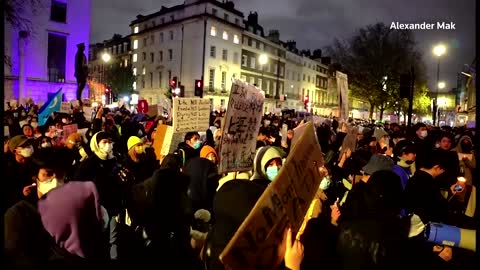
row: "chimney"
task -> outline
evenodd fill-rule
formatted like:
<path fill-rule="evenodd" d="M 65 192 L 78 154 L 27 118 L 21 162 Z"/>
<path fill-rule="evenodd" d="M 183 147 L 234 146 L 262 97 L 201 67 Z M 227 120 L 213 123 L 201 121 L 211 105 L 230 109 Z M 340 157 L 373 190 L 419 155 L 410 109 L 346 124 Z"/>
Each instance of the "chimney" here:
<path fill-rule="evenodd" d="M 322 55 L 322 50 L 320 49 L 315 49 L 313 52 L 312 58 L 315 59 L 321 59 Z"/>
<path fill-rule="evenodd" d="M 256 12 L 250 12 L 249 16 L 248 14 L 248 18 L 247 20 L 250 25 L 258 25 L 258 13 Z"/>
<path fill-rule="evenodd" d="M 268 39 L 273 42 L 278 44 L 280 41 L 280 35 L 278 30 L 270 30 L 268 35 L 267 38 Z"/>
<path fill-rule="evenodd" d="M 286 43 L 287 49 L 291 51 L 294 51 L 296 48 L 296 42 L 293 40 L 288 40 Z"/>

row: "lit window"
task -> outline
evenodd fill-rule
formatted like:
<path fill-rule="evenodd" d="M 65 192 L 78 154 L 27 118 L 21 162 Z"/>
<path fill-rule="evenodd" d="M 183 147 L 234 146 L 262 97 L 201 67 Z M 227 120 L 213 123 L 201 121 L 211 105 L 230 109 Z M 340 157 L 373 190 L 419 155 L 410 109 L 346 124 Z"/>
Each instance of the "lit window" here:
<path fill-rule="evenodd" d="M 142 75 L 145 75 L 146 73 L 146 69 L 144 66 L 142 70 Z"/>
<path fill-rule="evenodd" d="M 139 28 L 140 27 L 136 26 L 134 28 L 134 33 L 138 33 L 139 32 Z"/>
<path fill-rule="evenodd" d="M 133 68 L 133 75 L 136 76 L 137 74 L 137 68 Z"/>
<path fill-rule="evenodd" d="M 133 90 L 136 90 L 136 81 L 134 81 L 132 85 Z"/>
<path fill-rule="evenodd" d="M 138 40 L 134 40 L 133 45 L 133 49 L 138 49 Z"/>
<path fill-rule="evenodd" d="M 234 35 L 233 41 L 235 44 L 239 44 L 239 39 L 238 35 Z"/>
<path fill-rule="evenodd" d="M 228 33 L 225 31 L 223 31 L 223 38 L 224 40 L 228 40 Z"/>
<path fill-rule="evenodd" d="M 216 28 L 217 27 L 213 26 L 211 28 L 211 36 L 216 36 L 217 32 L 216 34 Z"/>
<path fill-rule="evenodd" d="M 133 62 L 137 62 L 137 54 L 133 54 L 133 59 L 132 60 Z"/>

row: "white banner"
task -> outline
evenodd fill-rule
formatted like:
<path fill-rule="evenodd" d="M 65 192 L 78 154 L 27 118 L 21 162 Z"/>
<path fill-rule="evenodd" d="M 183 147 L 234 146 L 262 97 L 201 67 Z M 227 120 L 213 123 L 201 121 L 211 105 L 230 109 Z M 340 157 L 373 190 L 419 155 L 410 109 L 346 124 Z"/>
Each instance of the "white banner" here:
<path fill-rule="evenodd" d="M 249 85 L 239 80 L 235 80 L 232 86 L 227 111 L 225 117 L 225 123 L 222 127 L 222 135 L 220 148 L 219 152 L 220 156 L 219 173 L 238 171 L 244 171 L 252 169 L 254 156 L 256 151 L 256 141 L 260 126 L 263 113 L 263 108 L 265 97 L 256 87 Z"/>
<path fill-rule="evenodd" d="M 194 98 L 173 98 L 173 127 L 174 133 L 179 133 L 195 131 L 205 131 L 209 128 L 210 106 L 210 100 L 206 99 Z"/>

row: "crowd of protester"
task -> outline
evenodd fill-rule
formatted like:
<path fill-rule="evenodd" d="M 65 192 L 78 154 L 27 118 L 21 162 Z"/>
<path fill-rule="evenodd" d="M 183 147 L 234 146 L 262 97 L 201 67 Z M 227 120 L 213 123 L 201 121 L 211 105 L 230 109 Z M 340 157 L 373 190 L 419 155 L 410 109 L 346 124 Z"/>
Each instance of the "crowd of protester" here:
<path fill-rule="evenodd" d="M 4 123 L 7 135 L 4 139 L 4 179 L 2 208 L 5 216 L 5 251 L 8 269 L 73 269 L 125 267 L 171 269 L 225 269 L 218 257 L 269 185 L 274 181 L 289 154 L 296 127 L 310 119 L 296 119 L 294 115 L 264 115 L 257 137 L 257 151 L 252 171 L 218 174 L 219 148 L 224 112 L 212 112 L 210 130 L 187 133 L 175 152 L 157 159 L 153 146 L 158 123 L 170 124 L 171 120 L 132 112 L 123 107 L 112 110 L 99 106 L 89 120 L 76 107 L 72 114 L 54 113 L 43 126 L 38 126 L 38 106 L 30 104 L 5 110 Z M 324 155 L 324 165 L 318 191 L 305 217 L 306 221 L 297 239 L 287 230 L 285 259 L 279 269 L 390 269 L 436 267 L 433 269 L 474 269 L 473 258 L 469 251 L 448 246 L 438 246 L 425 241 L 422 231 L 415 231 L 416 225 L 437 222 L 475 230 L 476 162 L 474 148 L 474 131 L 466 128 L 434 127 L 419 123 L 412 127 L 396 124 L 368 124 L 342 123 L 333 117 L 315 123 L 318 142 Z M 351 127 L 358 131 L 354 149 L 342 149 L 344 138 Z M 63 135 L 63 127 L 72 124 L 86 131 Z"/>

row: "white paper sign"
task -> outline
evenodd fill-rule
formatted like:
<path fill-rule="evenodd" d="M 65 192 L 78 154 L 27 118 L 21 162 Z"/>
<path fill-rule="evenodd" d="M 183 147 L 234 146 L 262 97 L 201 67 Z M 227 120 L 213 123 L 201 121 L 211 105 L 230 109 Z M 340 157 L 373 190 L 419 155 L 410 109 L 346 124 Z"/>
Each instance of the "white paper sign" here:
<path fill-rule="evenodd" d="M 61 107 L 61 108 L 60 112 L 65 113 L 71 113 L 71 103 L 69 102 L 62 102 Z"/>
<path fill-rule="evenodd" d="M 173 98 L 173 127 L 174 133 L 179 133 L 195 131 L 205 131 L 209 128 L 210 106 L 210 100 L 206 99 L 194 98 Z"/>
<path fill-rule="evenodd" d="M 225 118 L 225 124 L 222 128 L 222 135 L 220 149 L 220 158 L 219 171 L 220 173 L 236 171 L 243 171 L 250 170 L 253 165 L 253 161 L 256 150 L 256 141 L 260 126 L 263 113 L 263 108 L 265 97 L 256 87 L 249 85 L 239 80 L 235 80 L 232 86 L 227 110 Z"/>

